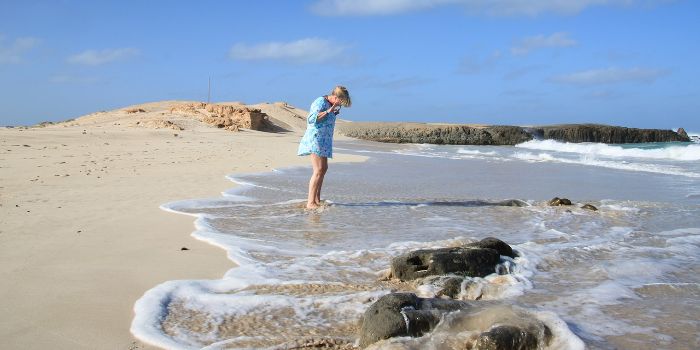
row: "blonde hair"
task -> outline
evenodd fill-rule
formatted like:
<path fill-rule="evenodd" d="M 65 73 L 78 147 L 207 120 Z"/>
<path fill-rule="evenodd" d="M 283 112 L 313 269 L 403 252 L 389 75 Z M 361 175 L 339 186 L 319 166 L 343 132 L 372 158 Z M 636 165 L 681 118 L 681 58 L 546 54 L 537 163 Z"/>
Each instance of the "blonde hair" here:
<path fill-rule="evenodd" d="M 344 86 L 336 86 L 331 92 L 330 94 L 339 98 L 341 102 L 341 105 L 345 107 L 350 107 L 352 104 L 351 98 L 347 90 Z"/>

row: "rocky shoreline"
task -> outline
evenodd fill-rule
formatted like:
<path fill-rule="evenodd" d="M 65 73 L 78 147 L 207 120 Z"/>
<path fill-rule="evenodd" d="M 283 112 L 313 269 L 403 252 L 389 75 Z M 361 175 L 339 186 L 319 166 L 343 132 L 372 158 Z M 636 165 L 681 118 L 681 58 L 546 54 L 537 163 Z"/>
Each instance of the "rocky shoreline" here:
<path fill-rule="evenodd" d="M 543 320 L 530 310 L 510 300 L 484 299 L 482 293 L 489 288 L 489 284 L 500 285 L 499 278 L 506 280 L 518 263 L 519 252 L 498 238 L 488 237 L 479 241 L 452 247 L 411 250 L 392 258 L 387 279 L 411 283 L 419 290 L 419 285 L 430 285 L 435 293 L 433 297 L 420 297 L 414 292 L 393 292 L 380 297 L 364 313 L 359 323 L 359 340 L 357 344 L 362 349 L 380 349 L 396 340 L 412 338 L 405 348 L 434 348 L 437 343 L 446 348 L 482 350 L 533 350 L 547 348 L 561 348 L 567 341 L 568 328 L 564 329 L 551 320 Z M 569 199 L 556 197 L 547 202 L 547 206 L 575 206 Z M 509 206 L 520 201 L 504 201 L 493 204 Z M 586 203 L 580 209 L 597 211 L 595 207 Z M 482 285 L 486 276 L 499 276 Z"/>
<path fill-rule="evenodd" d="M 490 237 L 458 247 L 414 250 L 393 258 L 391 262 L 391 273 L 387 278 L 432 285 L 439 289 L 435 297 L 421 297 L 409 292 L 395 292 L 382 296 L 366 310 L 360 322 L 358 346 L 363 349 L 376 349 L 383 348 L 394 341 L 405 342 L 410 338 L 405 348 L 433 348 L 438 343 L 445 348 L 484 350 L 507 350 L 512 349 L 531 350 L 542 349 L 551 346 L 558 348 L 565 342 L 562 330 L 553 328 L 530 311 L 507 300 L 482 300 L 481 295 L 469 294 L 470 289 L 483 289 L 476 286 L 484 277 L 494 274 L 505 277 L 516 262 L 519 253 L 506 243 L 496 238 Z"/>
<path fill-rule="evenodd" d="M 616 144 L 627 143 L 673 142 L 690 142 L 691 140 L 685 132 L 657 129 L 641 129 L 595 124 L 574 124 L 528 127 L 512 126 L 500 126 L 412 123 L 366 122 L 345 122 L 337 124 L 339 132 L 345 136 L 367 140 L 391 143 L 414 143 L 464 145 L 513 145 L 535 139 L 549 139 L 564 142 L 592 142 Z"/>

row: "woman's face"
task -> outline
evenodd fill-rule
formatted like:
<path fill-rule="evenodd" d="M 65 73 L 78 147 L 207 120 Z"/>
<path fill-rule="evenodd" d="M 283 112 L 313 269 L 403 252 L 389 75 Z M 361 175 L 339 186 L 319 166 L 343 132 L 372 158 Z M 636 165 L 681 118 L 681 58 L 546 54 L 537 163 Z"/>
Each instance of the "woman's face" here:
<path fill-rule="evenodd" d="M 330 95 L 329 94 L 328 99 L 331 104 L 338 104 L 338 106 L 341 102 L 340 98 L 334 95 Z"/>

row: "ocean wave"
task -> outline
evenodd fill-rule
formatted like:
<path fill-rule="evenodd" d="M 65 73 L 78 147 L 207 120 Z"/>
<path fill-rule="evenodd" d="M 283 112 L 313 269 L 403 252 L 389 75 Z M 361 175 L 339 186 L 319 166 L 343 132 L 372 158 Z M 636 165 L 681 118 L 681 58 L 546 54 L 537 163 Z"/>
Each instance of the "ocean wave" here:
<path fill-rule="evenodd" d="M 691 140 L 692 141 L 696 143 L 700 143 L 700 133 L 693 132 L 689 132 L 687 133 Z"/>
<path fill-rule="evenodd" d="M 683 176 L 693 178 L 700 178 L 700 174 L 683 170 L 677 167 L 666 165 L 662 165 L 643 163 L 634 163 L 606 160 L 601 160 L 594 157 L 582 156 L 578 158 L 568 159 L 570 158 L 557 157 L 549 153 L 517 152 L 513 154 L 514 158 L 531 162 L 556 162 L 563 163 L 584 165 L 602 167 L 621 170 L 653 173 L 670 175 Z"/>
<path fill-rule="evenodd" d="M 532 140 L 516 145 L 515 147 L 534 150 L 562 152 L 579 154 L 597 157 L 622 158 L 630 157 L 631 158 L 656 159 L 683 161 L 693 161 L 700 160 L 700 145 L 692 144 L 681 146 L 671 146 L 660 148 L 647 149 L 638 147 L 626 148 L 621 146 L 598 143 L 565 143 L 552 140 Z"/>
<path fill-rule="evenodd" d="M 457 151 L 457 153 L 463 154 L 474 155 L 478 155 L 493 156 L 497 155 L 497 153 L 493 151 L 483 151 L 467 149 L 462 148 Z"/>

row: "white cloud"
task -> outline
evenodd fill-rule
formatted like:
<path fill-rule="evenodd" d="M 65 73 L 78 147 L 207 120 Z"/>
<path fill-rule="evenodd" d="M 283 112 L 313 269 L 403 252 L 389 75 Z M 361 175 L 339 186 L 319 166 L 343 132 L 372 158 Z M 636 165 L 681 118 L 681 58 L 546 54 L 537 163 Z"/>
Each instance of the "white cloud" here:
<path fill-rule="evenodd" d="M 127 59 L 135 56 L 139 54 L 139 50 L 134 48 L 119 48 L 115 49 L 89 50 L 70 56 L 67 61 L 75 64 L 92 65 L 94 66 Z"/>
<path fill-rule="evenodd" d="M 667 71 L 658 69 L 636 68 L 625 69 L 612 67 L 611 68 L 587 70 L 564 75 L 554 76 L 548 80 L 557 83 L 576 85 L 601 85 L 621 83 L 631 82 L 644 83 L 652 83 L 662 76 L 667 74 Z"/>
<path fill-rule="evenodd" d="M 23 37 L 17 38 L 6 44 L 4 35 L 0 34 L 0 64 L 7 63 L 18 63 L 22 62 L 22 55 L 38 45 L 39 41 L 37 38 L 27 37 Z"/>
<path fill-rule="evenodd" d="M 231 58 L 241 60 L 274 60 L 287 61 L 295 63 L 320 63 L 329 62 L 339 57 L 345 51 L 346 47 L 328 40 L 315 38 L 308 38 L 290 42 L 272 42 L 253 45 L 237 44 L 232 47 L 229 54 Z"/>
<path fill-rule="evenodd" d="M 446 5 L 461 5 L 469 14 L 484 14 L 500 16 L 535 16 L 543 13 L 572 14 L 578 13 L 589 7 L 608 5 L 646 5 L 665 2 L 670 0 L 319 0 L 311 6 L 311 10 L 318 15 L 331 16 L 357 16 L 380 15 L 390 15 L 418 11 Z"/>
<path fill-rule="evenodd" d="M 511 48 L 511 53 L 514 55 L 526 55 L 532 51 L 540 48 L 561 47 L 568 47 L 576 45 L 577 42 L 569 37 L 568 33 L 558 32 L 548 36 L 544 35 L 540 35 L 523 38 L 517 45 Z"/>
<path fill-rule="evenodd" d="M 535 16 L 544 13 L 551 13 L 567 15 L 576 14 L 591 6 L 630 4 L 641 2 L 638 0 L 464 0 L 463 2 L 469 12 L 482 13 L 499 16 Z"/>
<path fill-rule="evenodd" d="M 460 0 L 320 0 L 311 6 L 311 10 L 318 15 L 329 16 L 356 16 L 379 15 L 389 15 L 421 10 L 436 7 L 442 5 L 460 3 Z"/>

